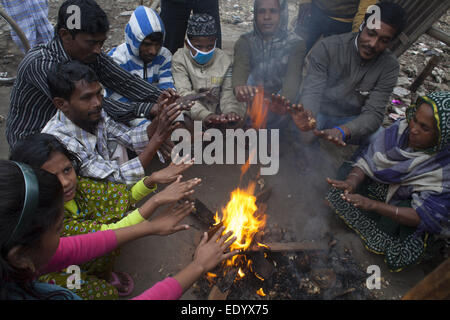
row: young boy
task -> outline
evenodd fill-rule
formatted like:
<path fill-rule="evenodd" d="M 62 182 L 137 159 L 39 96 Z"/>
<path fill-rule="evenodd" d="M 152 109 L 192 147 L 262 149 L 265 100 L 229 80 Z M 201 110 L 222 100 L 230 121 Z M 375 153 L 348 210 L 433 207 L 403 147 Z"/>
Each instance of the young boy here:
<path fill-rule="evenodd" d="M 196 121 L 202 121 L 205 127 L 235 127 L 241 125 L 246 109 L 245 104 L 238 102 L 234 95 L 231 81 L 232 75 L 232 59 L 223 51 L 216 47 L 217 37 L 216 23 L 213 17 L 207 14 L 194 14 L 189 19 L 187 29 L 187 36 L 184 47 L 178 50 L 173 56 L 172 67 L 173 76 L 177 92 L 181 97 L 193 94 L 204 94 L 203 98 L 198 99 L 189 112 L 185 113 L 185 121 L 188 127 L 189 120 Z"/>
<path fill-rule="evenodd" d="M 125 38 L 126 42 L 112 49 L 108 55 L 112 57 L 114 61 L 122 67 L 122 68 L 156 86 L 161 90 L 174 89 L 171 66 L 172 55 L 169 50 L 162 46 L 165 36 L 165 27 L 160 17 L 153 9 L 143 6 L 139 6 L 133 13 L 125 29 Z M 106 89 L 107 97 L 124 102 L 129 102 L 129 99 L 112 90 Z"/>

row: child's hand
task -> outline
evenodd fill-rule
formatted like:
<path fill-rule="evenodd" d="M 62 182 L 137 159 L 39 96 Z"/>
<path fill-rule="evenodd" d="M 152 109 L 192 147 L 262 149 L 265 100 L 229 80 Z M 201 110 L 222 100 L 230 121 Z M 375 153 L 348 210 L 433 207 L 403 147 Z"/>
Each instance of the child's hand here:
<path fill-rule="evenodd" d="M 150 221 L 152 232 L 152 234 L 157 235 L 169 235 L 180 231 L 189 229 L 189 226 L 185 224 L 181 225 L 178 225 L 179 222 L 192 212 L 195 207 L 193 202 L 186 201 L 181 204 L 174 204 L 167 209 L 161 214 L 156 217 Z"/>
<path fill-rule="evenodd" d="M 155 172 L 150 175 L 147 179 L 150 186 L 154 183 L 158 183 L 162 184 L 171 183 L 179 177 L 181 173 L 185 171 L 189 168 L 194 164 L 194 158 L 188 161 L 189 155 L 186 155 L 183 159 L 179 160 L 179 156 L 177 155 L 174 160 L 170 165 L 163 169 Z M 145 181 L 143 182 L 147 185 Z"/>
<path fill-rule="evenodd" d="M 182 176 L 180 174 L 175 181 L 160 192 L 154 196 L 156 201 L 157 201 L 158 205 L 162 205 L 180 200 L 194 193 L 194 187 L 201 183 L 201 178 L 194 178 L 181 183 Z"/>
<path fill-rule="evenodd" d="M 195 252 L 193 263 L 197 265 L 205 272 L 211 270 L 217 266 L 220 262 L 229 258 L 239 253 L 239 250 L 235 250 L 227 253 L 224 253 L 229 247 L 236 239 L 236 236 L 232 237 L 229 241 L 225 242 L 232 234 L 231 231 L 224 235 L 221 234 L 225 229 L 225 227 L 221 227 L 209 240 L 208 238 L 208 234 L 209 233 L 205 232 L 203 237 Z"/>

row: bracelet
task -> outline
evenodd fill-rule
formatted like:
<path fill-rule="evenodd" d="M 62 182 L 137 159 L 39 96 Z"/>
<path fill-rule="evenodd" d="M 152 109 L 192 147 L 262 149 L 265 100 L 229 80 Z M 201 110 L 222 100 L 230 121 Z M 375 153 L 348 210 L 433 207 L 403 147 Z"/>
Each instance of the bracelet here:
<path fill-rule="evenodd" d="M 357 174 L 355 173 L 351 173 L 347 176 L 351 176 L 352 175 L 358 177 L 359 178 L 361 177 Z"/>
<path fill-rule="evenodd" d="M 342 141 L 345 141 L 346 140 L 346 136 L 344 130 L 339 127 L 340 126 L 335 126 L 334 128 L 339 130 L 342 134 Z"/>

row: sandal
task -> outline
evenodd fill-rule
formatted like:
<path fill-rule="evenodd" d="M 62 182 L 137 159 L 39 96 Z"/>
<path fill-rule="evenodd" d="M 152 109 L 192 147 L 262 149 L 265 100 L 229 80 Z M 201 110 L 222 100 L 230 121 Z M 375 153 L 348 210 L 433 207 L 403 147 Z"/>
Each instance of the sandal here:
<path fill-rule="evenodd" d="M 118 295 L 121 297 L 129 296 L 133 291 L 134 289 L 134 282 L 132 278 L 128 273 L 124 272 L 111 272 L 111 277 L 114 279 L 108 283 L 115 287 L 118 291 Z M 118 274 L 120 274 L 124 279 L 125 277 L 128 281 L 128 285 L 125 285 L 121 283 Z M 123 287 L 127 288 L 127 292 L 122 292 L 118 289 L 120 288 L 125 288 Z"/>

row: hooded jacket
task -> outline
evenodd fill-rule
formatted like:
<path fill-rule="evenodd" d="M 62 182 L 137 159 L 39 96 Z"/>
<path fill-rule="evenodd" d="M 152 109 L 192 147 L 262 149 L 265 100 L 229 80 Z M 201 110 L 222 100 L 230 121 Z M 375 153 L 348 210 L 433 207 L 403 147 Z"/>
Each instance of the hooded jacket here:
<path fill-rule="evenodd" d="M 253 81 L 252 85 L 262 85 L 267 93 L 272 94 L 280 93 L 291 101 L 294 101 L 299 91 L 302 78 L 303 63 L 305 55 L 305 41 L 299 36 L 288 30 L 288 5 L 286 0 L 279 0 L 280 10 L 280 20 L 278 28 L 274 36 L 269 40 L 264 40 L 262 35 L 258 28 L 256 21 L 256 0 L 254 6 L 254 30 L 241 36 L 235 44 L 234 57 L 233 89 L 239 86 L 247 85 L 250 74 Z"/>
<path fill-rule="evenodd" d="M 139 6 L 133 13 L 125 29 L 125 42 L 109 52 L 109 56 L 124 69 L 135 75 L 146 80 L 151 83 L 156 85 L 159 89 L 164 90 L 170 88 L 174 88 L 171 66 L 172 55 L 168 49 L 163 46 L 158 54 L 150 64 L 145 64 L 139 56 L 139 48 L 143 40 L 152 33 L 157 32 L 162 32 L 165 37 L 165 29 L 162 21 L 158 14 L 153 9 L 143 6 Z M 129 100 L 118 94 L 107 90 L 107 96 L 120 101 L 126 102 Z"/>

